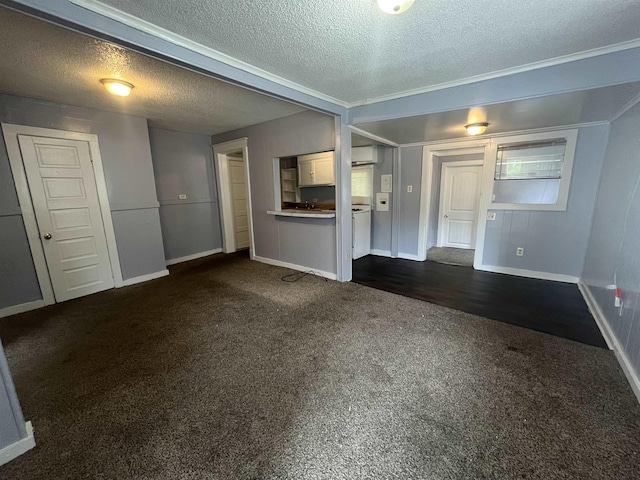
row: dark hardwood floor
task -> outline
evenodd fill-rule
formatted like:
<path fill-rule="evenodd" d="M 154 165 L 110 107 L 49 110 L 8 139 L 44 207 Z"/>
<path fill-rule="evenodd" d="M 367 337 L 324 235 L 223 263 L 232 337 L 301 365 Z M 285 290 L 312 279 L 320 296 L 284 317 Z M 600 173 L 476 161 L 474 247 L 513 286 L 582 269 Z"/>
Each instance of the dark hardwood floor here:
<path fill-rule="evenodd" d="M 576 285 L 552 281 L 532 279 L 480 271 L 467 267 L 447 265 L 428 261 L 420 262 L 369 255 L 353 262 L 353 281 L 367 286 L 448 307 L 496 320 L 550 334 L 606 349 L 606 344 Z"/>

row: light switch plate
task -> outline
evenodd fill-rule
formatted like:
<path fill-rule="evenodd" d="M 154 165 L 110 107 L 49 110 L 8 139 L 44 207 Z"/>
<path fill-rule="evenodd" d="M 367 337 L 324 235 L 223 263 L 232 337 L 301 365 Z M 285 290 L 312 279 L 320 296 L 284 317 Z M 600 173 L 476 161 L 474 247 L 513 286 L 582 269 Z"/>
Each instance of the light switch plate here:
<path fill-rule="evenodd" d="M 384 174 L 386 175 L 381 175 L 381 192 L 387 193 L 388 192 L 392 192 L 392 175 L 390 174 Z"/>
<path fill-rule="evenodd" d="M 408 185 L 407 188 L 407 193 L 412 193 L 412 185 Z"/>

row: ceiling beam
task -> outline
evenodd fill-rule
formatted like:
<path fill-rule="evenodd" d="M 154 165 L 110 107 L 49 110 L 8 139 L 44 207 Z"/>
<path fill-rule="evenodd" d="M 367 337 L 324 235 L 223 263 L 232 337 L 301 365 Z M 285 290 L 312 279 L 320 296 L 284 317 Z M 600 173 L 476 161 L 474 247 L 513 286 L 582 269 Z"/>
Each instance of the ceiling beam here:
<path fill-rule="evenodd" d="M 18 11 L 63 27 L 109 42 L 117 44 L 132 50 L 220 80 L 280 99 L 289 101 L 321 112 L 335 115 L 346 116 L 347 112 L 346 106 L 320 98 L 314 95 L 293 87 L 262 76 L 232 65 L 195 50 L 125 24 L 64 0 L 0 0 L 1 4 Z"/>
<path fill-rule="evenodd" d="M 626 83 L 640 81 L 640 47 L 638 47 L 542 68 L 477 82 L 355 107 L 349 109 L 349 124 L 354 125 L 369 122 L 394 119 L 514 101 Z"/>

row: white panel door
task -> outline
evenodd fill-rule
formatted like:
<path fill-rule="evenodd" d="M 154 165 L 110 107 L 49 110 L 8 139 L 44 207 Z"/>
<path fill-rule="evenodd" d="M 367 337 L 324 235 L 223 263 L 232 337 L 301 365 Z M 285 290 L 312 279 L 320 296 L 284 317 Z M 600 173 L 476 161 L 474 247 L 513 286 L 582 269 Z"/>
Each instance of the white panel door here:
<path fill-rule="evenodd" d="M 111 288 L 114 284 L 88 142 L 20 135 L 18 138 L 48 269 L 56 301 L 60 302 Z"/>
<path fill-rule="evenodd" d="M 246 171 L 244 161 L 229 159 L 230 182 L 232 203 L 235 241 L 235 246 L 236 250 L 250 248 L 250 240 L 248 218 L 248 200 L 246 178 Z"/>
<path fill-rule="evenodd" d="M 443 163 L 441 181 L 441 191 L 440 214 L 438 236 L 438 246 L 444 246 L 471 249 L 475 248 L 475 240 L 479 206 L 482 170 L 482 165 L 470 165 L 466 162 L 453 162 L 449 163 Z"/>

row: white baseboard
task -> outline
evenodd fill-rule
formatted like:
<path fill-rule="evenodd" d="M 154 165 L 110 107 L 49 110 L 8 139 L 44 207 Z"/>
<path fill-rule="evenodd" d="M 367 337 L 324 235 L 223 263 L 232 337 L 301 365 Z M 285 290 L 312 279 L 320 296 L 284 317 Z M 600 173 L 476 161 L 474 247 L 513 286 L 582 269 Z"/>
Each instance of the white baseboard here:
<path fill-rule="evenodd" d="M 522 269 L 507 267 L 485 265 L 473 266 L 478 270 L 506 274 L 523 277 L 562 282 L 567 283 L 578 284 L 579 277 L 562 274 L 558 274 Z"/>
<path fill-rule="evenodd" d="M 640 377 L 627 356 L 623 348 L 608 321 L 604 313 L 600 307 L 587 284 L 586 285 L 581 279 L 578 283 L 578 287 L 606 342 L 610 349 L 613 350 L 620 365 L 631 387 L 639 402 L 640 402 Z"/>
<path fill-rule="evenodd" d="M 222 248 L 221 248 L 211 250 L 190 255 L 166 260 L 166 264 L 167 266 L 176 264 L 204 257 L 222 252 Z"/>
<path fill-rule="evenodd" d="M 398 253 L 398 257 L 396 258 L 406 259 L 416 261 L 424 261 L 424 259 L 423 259 L 417 255 L 413 254 L 402 253 Z"/>
<path fill-rule="evenodd" d="M 25 423 L 28 436 L 0 450 L 0 465 L 3 465 L 23 454 L 29 450 L 35 447 L 35 442 L 32 425 L 30 421 Z"/>
<path fill-rule="evenodd" d="M 258 256 L 254 256 L 253 260 L 263 263 L 271 265 L 278 266 L 304 272 L 312 271 L 326 278 L 333 280 L 337 280 L 337 274 L 320 270 L 310 267 L 283 262 L 278 260 Z"/>
<path fill-rule="evenodd" d="M 128 286 L 148 281 L 159 278 L 169 275 L 169 271 L 165 269 L 161 271 L 128 279 L 124 280 L 122 286 Z"/>
<path fill-rule="evenodd" d="M 391 252 L 388 250 L 371 249 L 370 252 L 371 256 L 372 255 L 387 257 L 391 257 Z"/>
<path fill-rule="evenodd" d="M 0 309 L 0 318 L 6 317 L 17 314 L 33 310 L 44 307 L 46 305 L 44 300 L 38 300 L 29 302 Z"/>

